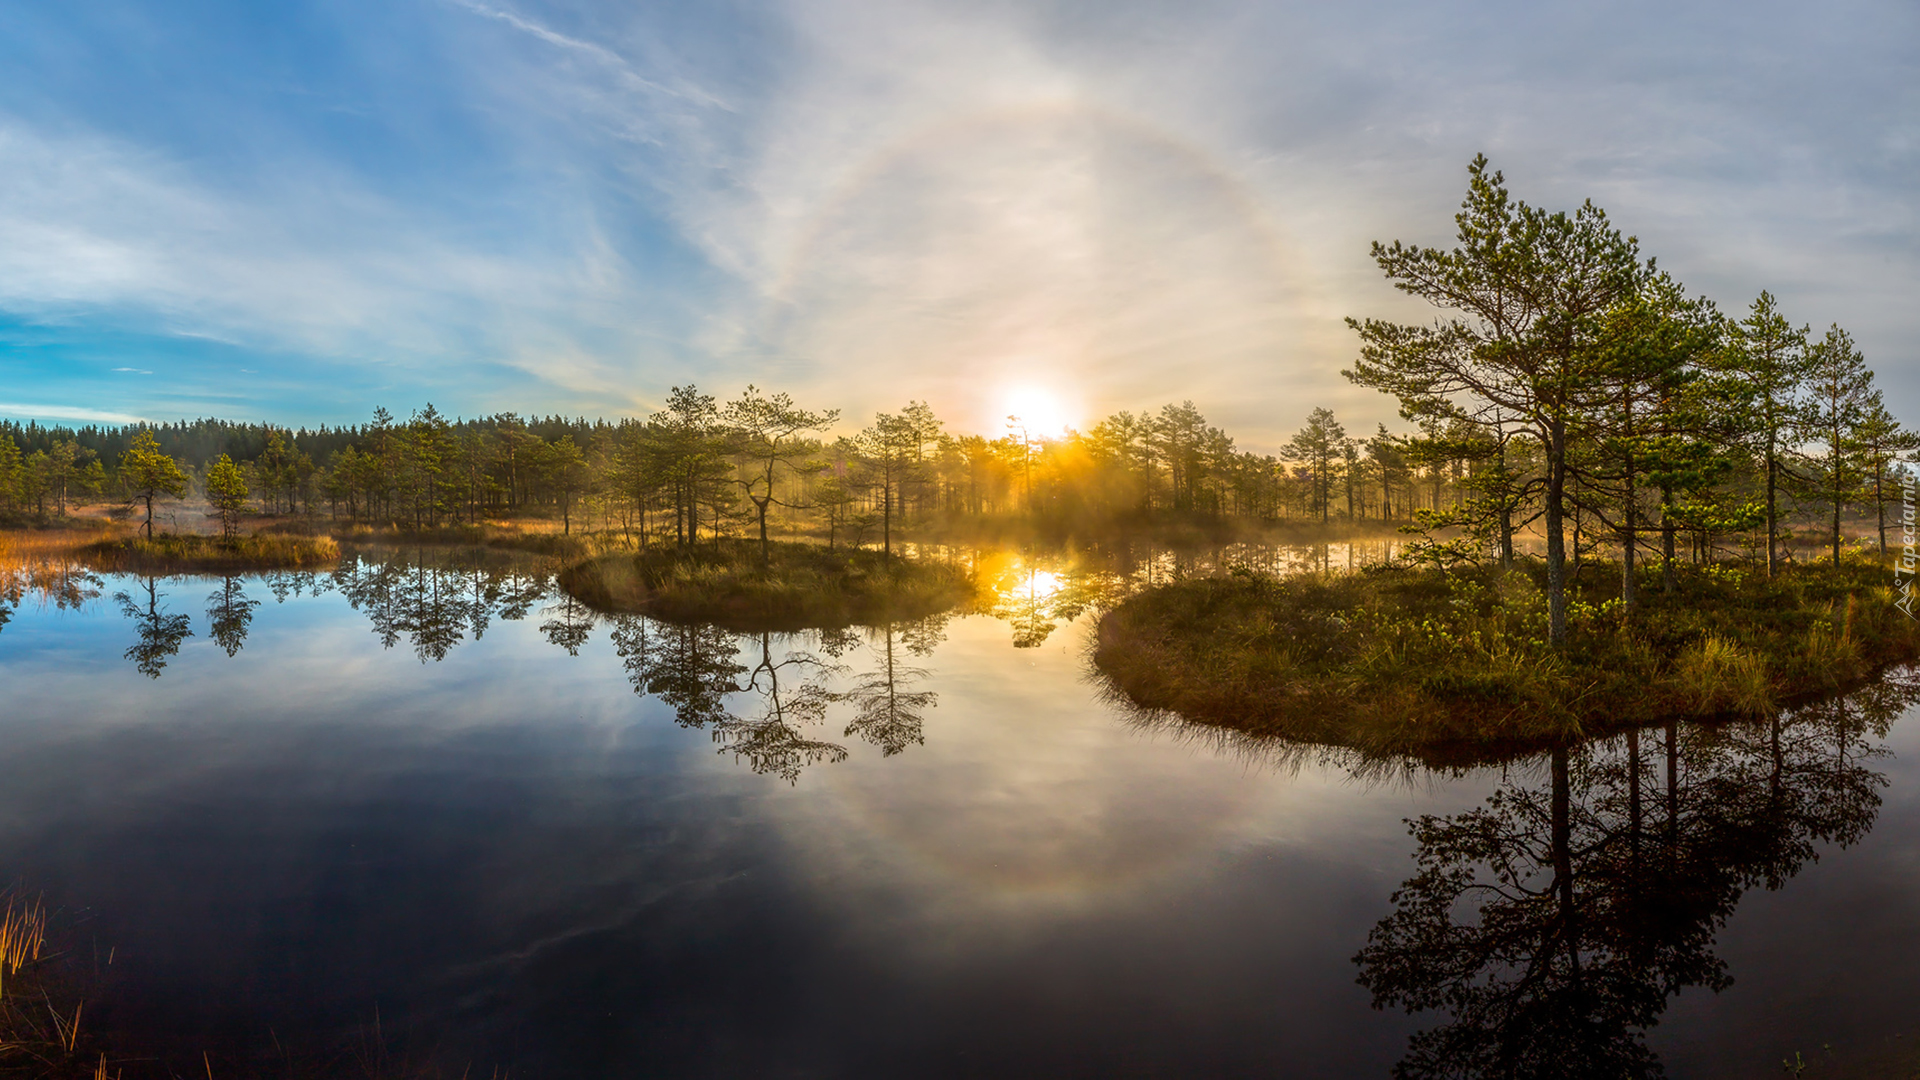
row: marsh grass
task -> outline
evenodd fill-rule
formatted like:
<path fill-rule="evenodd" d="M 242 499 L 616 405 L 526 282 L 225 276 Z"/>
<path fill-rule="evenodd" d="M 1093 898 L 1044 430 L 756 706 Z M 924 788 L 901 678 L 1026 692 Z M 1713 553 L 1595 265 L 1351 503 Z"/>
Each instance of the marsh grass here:
<path fill-rule="evenodd" d="M 69 1077 L 96 1076 L 99 1065 L 90 1049 L 81 1047 L 86 1002 L 62 979 L 61 954 L 47 952 L 48 913 L 42 903 L 8 891 L 0 908 L 0 1076 Z"/>
<path fill-rule="evenodd" d="M 46 923 L 46 913 L 39 902 L 21 903 L 10 897 L 3 912 L 0 912 L 0 998 L 5 995 L 5 979 L 17 976 L 23 966 L 39 960 L 44 946 Z"/>
<path fill-rule="evenodd" d="M 1642 584 L 1640 609 L 1627 619 L 1613 578 L 1576 590 L 1568 646 L 1559 652 L 1548 647 L 1541 582 L 1527 570 L 1453 572 L 1390 568 L 1279 579 L 1246 573 L 1180 582 L 1134 596 L 1103 616 L 1094 646 L 1095 665 L 1134 703 L 1255 734 L 1276 735 L 1381 754 L 1411 754 L 1439 763 L 1495 759 L 1557 741 L 1683 716 L 1701 718 L 1752 717 L 1859 685 L 1887 666 L 1920 657 L 1920 626 L 1894 607 L 1889 568 L 1866 561 L 1794 568 L 1772 581 L 1736 568 L 1682 573 L 1676 593 L 1663 594 L 1652 576 Z"/>
<path fill-rule="evenodd" d="M 97 569 L 109 571 L 156 572 L 232 571 L 312 568 L 330 565 L 339 560 L 339 547 L 331 537 L 263 533 L 229 538 L 195 535 L 160 534 L 151 539 L 132 537 L 101 541 L 80 548 L 80 557 Z"/>
<path fill-rule="evenodd" d="M 295 1051 L 273 1032 L 260 1032 L 259 1045 L 244 1050 L 187 1044 L 171 1029 L 140 1034 L 97 1023 L 96 1016 L 113 1017 L 117 986 L 112 974 L 112 950 L 91 949 L 91 962 L 82 958 L 78 927 L 64 917 L 57 922 L 41 901 L 10 890 L 0 894 L 0 1079 L 69 1080 L 175 1080 L 206 1075 L 221 1080 L 407 1080 L 504 1079 L 505 1072 L 466 1065 L 449 1066 L 439 1055 L 419 1052 L 382 1027 L 377 1011 L 370 1023 L 322 1036 L 312 1050 Z"/>
<path fill-rule="evenodd" d="M 570 595 L 602 611 L 643 613 L 670 620 L 707 622 L 739 631 L 784 630 L 881 623 L 923 617 L 966 603 L 976 595 L 973 577 L 963 568 L 938 561 L 903 558 L 868 549 L 830 548 L 804 543 L 772 543 L 767 566 L 762 568 L 759 543 L 741 540 L 683 548 L 657 547 L 641 553 L 607 554 L 568 566 L 557 579 Z"/>
<path fill-rule="evenodd" d="M 330 528 L 329 533 L 342 543 L 384 545 L 438 545 L 512 550 L 569 559 L 580 559 L 633 547 L 632 543 L 620 532 L 576 532 L 570 535 L 542 527 L 542 523 L 486 522 L 425 528 L 375 527 L 363 524 Z"/>

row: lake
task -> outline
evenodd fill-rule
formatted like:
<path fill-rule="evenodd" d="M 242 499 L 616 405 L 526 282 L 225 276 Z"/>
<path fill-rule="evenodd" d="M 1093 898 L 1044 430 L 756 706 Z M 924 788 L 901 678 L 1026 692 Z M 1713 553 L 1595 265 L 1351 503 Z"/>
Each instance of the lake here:
<path fill-rule="evenodd" d="M 95 1023 L 164 1059 L 235 1072 L 289 1055 L 370 1054 L 517 1076 L 1273 1076 L 1500 1075 L 1562 1066 L 1562 1075 L 1758 1076 L 1780 1072 L 1783 1059 L 1908 1076 L 1920 1030 L 1920 756 L 1911 676 L 1762 725 L 1660 727 L 1502 766 L 1447 771 L 1225 737 L 1113 702 L 1086 658 L 1093 611 L 1139 581 L 1233 564 L 1336 569 L 1379 552 L 1339 546 L 1121 558 L 973 554 L 1000 584 L 994 609 L 878 629 L 762 635 L 598 616 L 553 590 L 547 567 L 501 553 L 363 549 L 332 573 L 155 578 L 16 568 L 0 594 L 0 879 L 56 908 L 55 930 L 102 978 Z"/>

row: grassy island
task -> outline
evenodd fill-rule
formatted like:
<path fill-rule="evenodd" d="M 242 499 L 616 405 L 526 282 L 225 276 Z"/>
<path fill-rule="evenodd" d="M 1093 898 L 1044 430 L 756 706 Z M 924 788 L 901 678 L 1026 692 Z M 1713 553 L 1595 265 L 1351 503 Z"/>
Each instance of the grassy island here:
<path fill-rule="evenodd" d="M 1134 596 L 1102 618 L 1093 658 L 1101 671 L 1133 703 L 1236 730 L 1439 761 L 1487 760 L 1578 735 L 1594 735 L 1682 716 L 1716 719 L 1755 715 L 1857 686 L 1889 665 L 1920 657 L 1920 625 L 1894 605 L 1891 570 L 1866 562 L 1793 568 L 1768 581 L 1759 570 L 1715 566 L 1679 573 L 1672 593 L 1648 579 L 1631 615 L 1619 600 L 1617 566 L 1604 585 L 1593 567 L 1574 593 L 1567 646 L 1557 651 L 1549 647 L 1540 573 L 1526 569 L 1441 571 L 1387 567 L 1340 575 L 1277 579 L 1246 573 L 1180 582 Z"/>
<path fill-rule="evenodd" d="M 971 576 L 962 568 L 938 562 L 911 560 L 869 549 L 830 548 L 802 543 L 771 543 L 763 566 L 761 545 L 744 539 L 689 547 L 656 547 L 640 553 L 608 554 L 571 565 L 559 575 L 559 583 L 574 597 L 602 611 L 640 613 L 677 621 L 705 621 L 736 630 L 781 630 L 880 623 L 922 617 L 965 603 L 975 592 Z"/>
<path fill-rule="evenodd" d="M 97 541 L 80 548 L 78 554 L 88 563 L 101 569 L 154 573 L 225 572 L 316 568 L 331 565 L 339 559 L 339 548 L 331 537 L 267 534 L 228 537 L 162 534 L 149 539 L 140 536 Z"/>

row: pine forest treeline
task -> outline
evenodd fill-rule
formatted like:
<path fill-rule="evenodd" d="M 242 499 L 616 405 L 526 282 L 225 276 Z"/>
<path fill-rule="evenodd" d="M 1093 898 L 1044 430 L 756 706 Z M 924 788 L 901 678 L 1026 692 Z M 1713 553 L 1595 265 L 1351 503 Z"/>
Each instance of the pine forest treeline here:
<path fill-rule="evenodd" d="M 402 421 L 383 410 L 359 427 L 296 429 L 213 420 L 120 428 L 49 428 L 0 422 L 0 509 L 54 518 L 65 504 L 140 497 L 127 461 L 138 433 L 149 433 L 214 511 L 304 515 L 340 522 L 421 529 L 529 517 L 679 543 L 757 530 L 763 510 L 772 529 L 884 545 L 904 523 L 1019 518 L 1065 529 L 1122 526 L 1159 520 L 1394 524 L 1429 531 L 1427 557 L 1441 562 L 1511 558 L 1516 538 L 1538 522 L 1542 461 L 1530 447 L 1458 424 L 1425 420 L 1411 431 L 1353 437 L 1329 410 L 1316 407 L 1279 455 L 1247 453 L 1189 402 L 1140 413 L 1120 412 L 1081 432 L 1050 438 L 952 433 L 925 403 L 914 402 L 855 434 L 834 437 L 798 432 L 779 445 L 737 426 L 738 404 L 769 397 L 755 390 L 723 403 L 691 386 L 672 389 L 668 407 L 646 418 L 526 420 L 510 412 L 476 419 L 447 418 L 430 404 Z M 1676 446 L 1691 468 L 1664 467 L 1635 497 L 1656 547 L 1671 532 L 1696 559 L 1714 545 L 1757 546 L 1771 460 L 1793 518 L 1827 533 L 1867 512 L 1867 531 L 1881 537 L 1898 516 L 1899 478 L 1915 441 L 1873 398 L 1857 419 L 1817 400 L 1807 384 L 1790 454 L 1730 439 L 1722 447 Z M 1581 552 L 1601 543 L 1626 497 L 1622 469 L 1608 470 L 1597 444 L 1589 448 L 1573 509 Z"/>

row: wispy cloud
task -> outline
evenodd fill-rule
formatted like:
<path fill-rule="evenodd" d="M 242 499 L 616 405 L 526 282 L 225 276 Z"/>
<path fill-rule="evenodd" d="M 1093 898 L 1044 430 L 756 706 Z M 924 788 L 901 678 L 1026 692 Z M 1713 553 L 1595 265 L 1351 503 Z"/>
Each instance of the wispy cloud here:
<path fill-rule="evenodd" d="M 123 424 L 143 422 L 145 418 L 127 413 L 73 406 L 28 404 L 0 402 L 0 414 L 21 420 L 62 421 L 73 421 Z"/>
<path fill-rule="evenodd" d="M 151 375 L 154 373 L 150 370 L 128 367 L 114 367 L 112 371 L 118 373 L 129 373 L 141 375 Z"/>
<path fill-rule="evenodd" d="M 649 78 L 638 71 L 624 58 L 605 46 L 561 33 L 504 7 L 494 6 L 471 0 L 447 0 L 452 5 L 489 19 L 496 20 L 557 48 L 586 57 L 616 75 L 627 88 L 651 94 L 666 95 L 691 101 L 704 106 L 724 107 L 720 100 L 697 86 L 678 79 L 672 85 Z"/>

